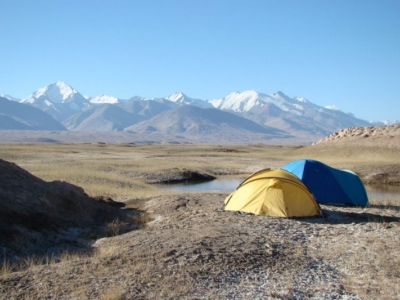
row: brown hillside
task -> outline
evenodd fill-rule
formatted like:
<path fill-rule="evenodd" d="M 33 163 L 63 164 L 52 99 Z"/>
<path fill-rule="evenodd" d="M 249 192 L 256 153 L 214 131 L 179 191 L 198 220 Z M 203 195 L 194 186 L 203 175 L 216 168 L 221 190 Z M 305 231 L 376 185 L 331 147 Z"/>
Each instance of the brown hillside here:
<path fill-rule="evenodd" d="M 118 219 L 127 222 L 131 219 L 126 212 L 117 207 L 116 202 L 110 201 L 97 200 L 89 197 L 82 188 L 65 182 L 56 181 L 52 182 L 46 182 L 19 167 L 15 164 L 0 159 L 0 249 L 4 252 L 1 259 L 27 255 L 41 255 L 46 254 L 55 255 L 65 250 L 89 250 L 87 240 L 91 238 L 101 237 L 105 232 L 107 223 Z"/>

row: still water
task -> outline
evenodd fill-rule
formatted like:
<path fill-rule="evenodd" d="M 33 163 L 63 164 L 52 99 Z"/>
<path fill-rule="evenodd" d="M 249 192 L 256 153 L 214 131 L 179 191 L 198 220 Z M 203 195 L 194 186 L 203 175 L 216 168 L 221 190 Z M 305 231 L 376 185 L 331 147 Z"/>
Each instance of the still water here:
<path fill-rule="evenodd" d="M 158 185 L 159 188 L 168 190 L 179 191 L 192 191 L 199 192 L 210 191 L 231 192 L 235 190 L 238 186 L 245 179 L 217 179 L 212 181 L 200 183 L 186 183 L 178 184 L 162 185 Z M 400 186 L 366 186 L 366 188 L 369 200 L 378 201 L 385 201 L 398 202 L 400 205 Z"/>
<path fill-rule="evenodd" d="M 376 201 L 383 202 L 388 201 L 392 203 L 390 204 L 396 204 L 394 203 L 400 204 L 400 186 L 383 185 L 379 186 L 368 186 L 367 184 L 366 189 L 369 200 L 373 202 Z"/>
<path fill-rule="evenodd" d="M 158 185 L 159 188 L 168 190 L 179 191 L 194 191 L 199 192 L 210 191 L 214 191 L 229 192 L 235 190 L 238 186 L 244 179 L 214 179 L 216 180 L 206 182 L 196 183 L 182 183 L 176 184 Z"/>

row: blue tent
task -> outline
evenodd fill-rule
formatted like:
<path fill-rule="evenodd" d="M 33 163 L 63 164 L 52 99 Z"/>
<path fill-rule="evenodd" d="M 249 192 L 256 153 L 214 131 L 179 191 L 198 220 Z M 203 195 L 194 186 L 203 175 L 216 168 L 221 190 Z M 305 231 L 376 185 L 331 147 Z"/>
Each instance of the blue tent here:
<path fill-rule="evenodd" d="M 291 162 L 283 167 L 282 169 L 290 172 L 297 176 L 309 189 L 318 203 L 323 204 L 342 204 L 362 206 L 364 207 L 368 205 L 368 197 L 364 185 L 358 176 L 353 172 L 346 170 L 341 170 L 333 168 L 318 161 L 310 159 L 302 159 Z"/>

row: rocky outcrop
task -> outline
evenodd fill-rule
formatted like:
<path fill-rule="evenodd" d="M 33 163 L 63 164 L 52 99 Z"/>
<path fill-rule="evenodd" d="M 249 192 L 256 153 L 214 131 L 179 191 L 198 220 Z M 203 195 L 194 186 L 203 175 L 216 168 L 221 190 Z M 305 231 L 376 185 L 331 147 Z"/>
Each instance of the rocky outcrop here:
<path fill-rule="evenodd" d="M 385 137 L 389 137 L 400 136 L 400 123 L 391 125 L 384 126 L 380 126 L 358 127 L 350 127 L 336 132 L 328 136 L 323 138 L 314 144 L 328 142 L 336 142 L 345 138 L 352 138 L 356 137 L 367 138 L 378 136 Z"/>

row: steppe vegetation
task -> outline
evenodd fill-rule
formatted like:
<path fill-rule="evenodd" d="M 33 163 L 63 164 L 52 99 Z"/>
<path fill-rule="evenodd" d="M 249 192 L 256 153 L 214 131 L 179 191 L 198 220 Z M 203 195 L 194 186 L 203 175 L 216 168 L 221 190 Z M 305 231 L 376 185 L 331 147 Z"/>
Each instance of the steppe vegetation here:
<path fill-rule="evenodd" d="M 240 175 L 245 176 L 264 167 L 278 168 L 290 158 L 290 153 L 297 147 L 289 147 L 254 145 L 231 146 L 205 145 L 157 145 L 107 144 L 100 143 L 96 144 L 22 144 L 4 145 L 0 144 L 0 157 L 5 160 L 11 161 L 35 175 L 47 181 L 60 180 L 81 186 L 90 196 L 108 196 L 116 200 L 123 201 L 127 199 L 149 197 L 166 193 L 147 183 L 147 179 L 165 174 L 171 176 L 182 169 L 196 170 L 218 176 Z"/>
<path fill-rule="evenodd" d="M 109 237 L 92 242 L 92 252 L 87 254 L 65 253 L 56 259 L 52 257 L 26 257 L 17 264 L 4 263 L 0 275 L 0 298 L 9 299 L 175 299 L 179 298 L 190 299 L 323 299 L 396 299 L 400 292 L 400 257 L 398 253 L 400 226 L 400 197 L 376 201 L 370 198 L 371 208 L 355 208 L 322 206 L 326 218 L 306 219 L 279 219 L 217 212 L 227 194 L 219 192 L 195 192 L 189 193 L 166 191 L 147 183 L 151 179 L 178 175 L 185 170 L 194 170 L 220 178 L 245 178 L 252 173 L 264 168 L 278 168 L 292 160 L 305 157 L 317 159 L 337 168 L 352 169 L 362 177 L 389 172 L 398 175 L 400 163 L 397 149 L 368 145 L 355 148 L 349 145 L 281 146 L 262 145 L 147 145 L 98 143 L 94 144 L 0 144 L 0 158 L 15 163 L 34 175 L 47 181 L 60 180 L 81 186 L 90 197 L 108 197 L 149 213 L 135 221 L 147 225 L 143 228 L 120 235 L 123 225 L 117 221 L 109 224 Z"/>

